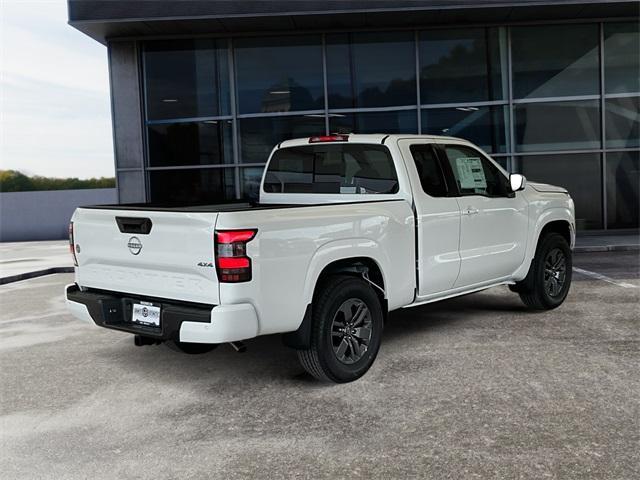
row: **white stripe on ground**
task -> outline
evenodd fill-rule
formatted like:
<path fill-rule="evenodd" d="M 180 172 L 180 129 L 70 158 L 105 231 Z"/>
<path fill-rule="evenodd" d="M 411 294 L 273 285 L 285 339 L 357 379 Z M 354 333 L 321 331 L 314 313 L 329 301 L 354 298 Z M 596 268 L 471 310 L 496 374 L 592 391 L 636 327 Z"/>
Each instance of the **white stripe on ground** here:
<path fill-rule="evenodd" d="M 625 288 L 638 288 L 638 286 L 633 284 L 628 283 L 616 280 L 606 276 L 599 273 L 590 271 L 575 267 L 573 267 L 573 271 L 592 278 L 603 281 Z"/>

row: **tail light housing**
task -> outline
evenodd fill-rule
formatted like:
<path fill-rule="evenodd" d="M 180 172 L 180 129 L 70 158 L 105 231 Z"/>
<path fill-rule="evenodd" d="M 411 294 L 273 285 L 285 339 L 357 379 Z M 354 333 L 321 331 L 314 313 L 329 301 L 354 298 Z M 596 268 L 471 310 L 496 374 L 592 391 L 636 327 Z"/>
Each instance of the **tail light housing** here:
<path fill-rule="evenodd" d="M 78 261 L 77 261 L 75 245 L 74 236 L 74 226 L 73 222 L 69 222 L 69 249 L 73 259 L 74 266 L 78 266 Z"/>
<path fill-rule="evenodd" d="M 241 230 L 217 230 L 215 233 L 215 255 L 217 275 L 220 282 L 229 283 L 237 283 L 250 281 L 252 277 L 252 268 L 251 259 L 247 256 L 246 247 L 247 243 L 253 239 L 257 233 L 257 229 L 245 229 Z"/>

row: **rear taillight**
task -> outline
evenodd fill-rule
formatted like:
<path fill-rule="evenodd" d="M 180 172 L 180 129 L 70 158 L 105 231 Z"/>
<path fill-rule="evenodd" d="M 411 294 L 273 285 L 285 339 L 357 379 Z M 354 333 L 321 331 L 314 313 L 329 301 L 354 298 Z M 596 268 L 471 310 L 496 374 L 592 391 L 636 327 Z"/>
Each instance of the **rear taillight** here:
<path fill-rule="evenodd" d="M 216 268 L 219 282 L 234 283 L 250 281 L 252 277 L 251 259 L 246 255 L 246 244 L 255 237 L 257 230 L 253 229 L 249 230 L 224 230 L 215 232 L 215 252 Z"/>
<path fill-rule="evenodd" d="M 70 252 L 73 258 L 74 266 L 78 266 L 78 261 L 77 261 L 75 244 L 74 239 L 74 226 L 73 222 L 69 222 L 69 246 Z"/>

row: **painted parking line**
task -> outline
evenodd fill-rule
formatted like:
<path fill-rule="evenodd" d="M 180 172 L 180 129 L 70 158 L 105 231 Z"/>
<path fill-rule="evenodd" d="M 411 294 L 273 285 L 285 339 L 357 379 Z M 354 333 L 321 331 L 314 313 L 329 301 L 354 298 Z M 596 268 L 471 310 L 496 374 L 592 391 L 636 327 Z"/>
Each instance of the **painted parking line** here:
<path fill-rule="evenodd" d="M 599 273 L 590 271 L 575 267 L 573 267 L 573 271 L 592 278 L 603 281 L 625 288 L 638 288 L 638 286 L 633 284 L 628 283 L 616 280 Z"/>

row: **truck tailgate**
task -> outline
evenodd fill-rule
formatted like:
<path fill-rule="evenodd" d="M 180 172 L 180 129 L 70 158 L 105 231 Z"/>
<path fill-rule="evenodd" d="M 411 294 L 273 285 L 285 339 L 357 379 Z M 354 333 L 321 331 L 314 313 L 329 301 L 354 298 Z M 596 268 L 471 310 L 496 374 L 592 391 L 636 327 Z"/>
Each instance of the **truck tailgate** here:
<path fill-rule="evenodd" d="M 76 268 L 76 281 L 80 286 L 144 296 L 210 304 L 219 304 L 219 288 L 214 259 L 214 231 L 218 213 L 212 212 L 185 212 L 80 208 L 75 213 L 72 219 L 74 226 L 74 242 L 77 247 L 78 268 Z"/>

